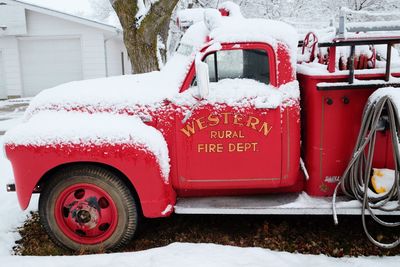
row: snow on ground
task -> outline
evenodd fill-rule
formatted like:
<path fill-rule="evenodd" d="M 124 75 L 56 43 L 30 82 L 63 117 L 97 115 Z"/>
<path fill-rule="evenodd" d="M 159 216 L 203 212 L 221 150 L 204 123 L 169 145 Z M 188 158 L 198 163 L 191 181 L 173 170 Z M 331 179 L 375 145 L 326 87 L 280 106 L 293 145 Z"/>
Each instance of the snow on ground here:
<path fill-rule="evenodd" d="M 256 248 L 243 248 L 210 244 L 174 243 L 165 247 L 156 248 L 137 252 L 105 254 L 100 255 L 80 256 L 32 257 L 24 257 L 12 256 L 0 257 L 0 261 L 8 267 L 28 265 L 44 267 L 57 265 L 58 267 L 79 266 L 86 266 L 107 267 L 112 265 L 120 267 L 129 266 L 156 266 L 154 267 L 187 266 L 205 266 L 209 267 L 216 266 L 220 267 L 229 266 L 250 266 L 255 267 L 259 266 L 280 267 L 290 266 L 305 267 L 321 266 L 328 267 L 364 266 L 385 267 L 398 266 L 400 257 L 386 257 L 382 258 L 378 257 L 342 258 L 332 258 L 322 255 L 306 255 L 283 252 L 277 252 L 266 249 Z"/>

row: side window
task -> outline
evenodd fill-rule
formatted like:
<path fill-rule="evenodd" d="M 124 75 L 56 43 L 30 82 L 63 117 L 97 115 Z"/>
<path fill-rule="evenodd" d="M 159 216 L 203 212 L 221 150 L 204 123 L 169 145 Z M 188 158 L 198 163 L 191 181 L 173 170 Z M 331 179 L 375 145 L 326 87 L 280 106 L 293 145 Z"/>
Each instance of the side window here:
<path fill-rule="evenodd" d="M 269 63 L 266 51 L 262 50 L 228 50 L 224 51 L 219 51 L 208 55 L 205 60 L 209 68 L 210 82 L 216 82 L 223 79 L 230 78 L 244 78 L 256 80 L 263 83 L 268 84 L 270 83 Z"/>

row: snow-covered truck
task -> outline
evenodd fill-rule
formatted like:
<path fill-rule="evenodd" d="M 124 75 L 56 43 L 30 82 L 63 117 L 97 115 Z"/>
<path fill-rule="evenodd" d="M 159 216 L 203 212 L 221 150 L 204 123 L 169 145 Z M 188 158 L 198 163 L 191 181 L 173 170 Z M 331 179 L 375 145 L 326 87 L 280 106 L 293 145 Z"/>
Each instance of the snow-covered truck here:
<path fill-rule="evenodd" d="M 363 110 L 369 98 L 379 100 L 388 95 L 395 99 L 396 89 L 370 96 L 379 87 L 399 86 L 400 66 L 398 56 L 392 45 L 400 42 L 399 36 L 367 36 L 360 33 L 318 42 L 316 34 L 307 34 L 298 58 L 298 36 L 294 28 L 282 22 L 260 19 L 244 19 L 237 5 L 225 2 L 220 10 L 204 10 L 204 20 L 193 24 L 185 33 L 175 54 L 160 72 L 68 83 L 42 92 L 32 100 L 22 123 L 5 134 L 5 152 L 13 167 L 15 183 L 8 186 L 9 191 L 16 190 L 21 208 L 26 209 L 33 193 L 40 193 L 39 212 L 43 224 L 52 239 L 59 245 L 75 250 L 84 248 L 90 250 L 116 249 L 131 241 L 142 216 L 149 218 L 167 217 L 173 213 L 212 214 L 332 214 L 331 197 L 350 160 L 363 153 L 352 155 L 362 124 Z M 381 199 L 389 195 L 392 200 L 398 187 L 397 159 L 391 137 L 394 130 L 387 111 L 377 120 L 376 127 L 365 130 L 374 134 L 374 143 L 363 147 L 376 148 L 368 168 L 374 167 L 373 185 L 365 190 Z M 368 207 L 348 198 L 344 187 L 345 196 L 337 196 L 335 214 L 361 214 Z M 376 214 L 385 213 L 377 209 Z"/>

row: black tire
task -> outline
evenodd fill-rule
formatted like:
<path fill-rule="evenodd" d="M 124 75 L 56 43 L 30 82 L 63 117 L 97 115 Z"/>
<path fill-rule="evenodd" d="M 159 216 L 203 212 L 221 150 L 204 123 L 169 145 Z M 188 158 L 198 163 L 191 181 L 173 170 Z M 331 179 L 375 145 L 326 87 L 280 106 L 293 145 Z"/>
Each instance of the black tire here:
<path fill-rule="evenodd" d="M 134 197 L 129 189 L 117 175 L 100 167 L 90 165 L 86 166 L 74 166 L 66 168 L 56 173 L 47 180 L 39 199 L 39 213 L 41 222 L 51 239 L 59 246 L 75 251 L 82 251 L 101 252 L 109 250 L 116 250 L 127 244 L 134 237 L 138 222 L 138 211 Z M 68 229 L 63 231 L 56 219 L 56 201 L 63 192 L 67 192 L 68 189 L 80 184 L 86 184 L 95 188 L 99 188 L 107 193 L 114 205 L 115 217 L 114 230 L 110 232 L 108 238 L 96 244 L 90 244 L 74 240 L 65 233 Z M 70 220 L 76 220 L 77 216 L 75 212 L 73 219 L 67 217 L 70 215 L 63 215 Z M 100 215 L 101 210 L 98 207 Z M 97 205 L 101 204 L 98 201 Z"/>

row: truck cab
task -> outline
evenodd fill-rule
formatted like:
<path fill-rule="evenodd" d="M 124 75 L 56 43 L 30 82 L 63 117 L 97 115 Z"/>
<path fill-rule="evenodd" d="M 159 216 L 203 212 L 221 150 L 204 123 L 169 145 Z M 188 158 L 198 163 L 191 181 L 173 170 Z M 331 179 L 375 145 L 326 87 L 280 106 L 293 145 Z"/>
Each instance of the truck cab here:
<path fill-rule="evenodd" d="M 126 244 L 134 235 L 140 216 L 151 218 L 166 217 L 174 212 L 187 213 L 220 213 L 279 214 L 287 201 L 293 201 L 293 195 L 280 195 L 269 208 L 265 206 L 264 197 L 271 198 L 276 193 L 289 193 L 305 191 L 314 196 L 331 196 L 333 191 L 329 182 L 343 171 L 346 161 L 351 155 L 351 145 L 360 126 L 357 122 L 370 91 L 323 91 L 316 89 L 324 81 L 339 82 L 349 76 L 319 75 L 307 70 L 314 62 L 297 62 L 298 41 L 296 31 L 285 23 L 268 20 L 243 18 L 234 3 L 224 3 L 220 12 L 215 10 L 205 11 L 205 19 L 191 26 L 184 35 L 176 53 L 160 72 L 71 83 L 44 91 L 33 100 L 25 115 L 24 123 L 7 133 L 5 139 L 5 151 L 13 166 L 16 190 L 21 208 L 27 209 L 32 193 L 40 193 L 39 211 L 42 223 L 52 239 L 59 245 L 75 250 L 116 249 Z M 351 110 L 355 114 L 351 131 L 347 142 L 337 139 L 335 130 Z M 322 214 L 328 210 L 318 202 L 313 202 L 307 209 L 291 208 L 292 214 L 301 214 L 317 210 Z M 307 193 L 299 193 L 300 198 L 309 200 Z M 300 67 L 302 71 L 296 80 L 296 68 Z M 305 165 L 301 165 L 301 153 L 305 160 Z M 302 123 L 303 138 L 299 135 Z M 302 91 L 301 103 L 299 81 Z M 355 96 L 361 92 L 362 98 Z"/>

